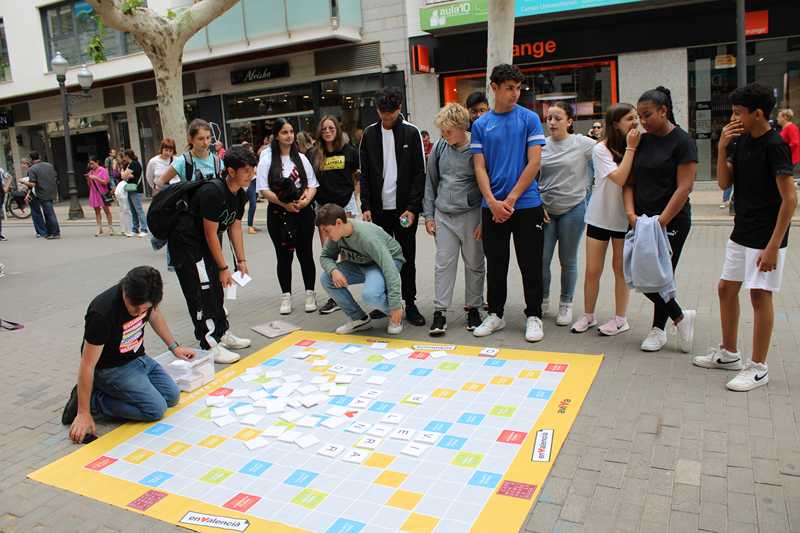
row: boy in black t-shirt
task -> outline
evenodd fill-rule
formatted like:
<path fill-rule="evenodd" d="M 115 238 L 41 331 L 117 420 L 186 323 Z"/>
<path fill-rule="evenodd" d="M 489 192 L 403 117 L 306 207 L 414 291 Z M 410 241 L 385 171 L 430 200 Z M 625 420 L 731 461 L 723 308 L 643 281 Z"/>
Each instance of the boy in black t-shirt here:
<path fill-rule="evenodd" d="M 244 252 L 241 223 L 247 198 L 245 191 L 249 185 L 258 162 L 254 153 L 246 147 L 237 144 L 227 151 L 224 158 L 225 180 L 209 179 L 193 193 L 189 201 L 190 207 L 187 213 L 179 216 L 168 240 L 169 251 L 194 325 L 195 335 L 202 348 L 212 351 L 216 363 L 232 363 L 239 360 L 239 355 L 227 349 L 244 349 L 250 346 L 250 340 L 237 337 L 230 332 L 223 304 L 223 288 L 232 285 L 232 270 L 226 262 L 222 248 L 222 232 L 227 231 L 234 250 L 237 270 L 249 274 Z"/>
<path fill-rule="evenodd" d="M 731 122 L 724 127 L 719 141 L 717 175 L 719 187 L 724 190 L 733 184 L 735 213 L 734 228 L 726 247 L 726 255 L 718 289 L 723 340 L 721 344 L 706 355 L 693 358 L 694 364 L 701 367 L 740 370 L 737 376 L 727 383 L 727 388 L 734 391 L 748 391 L 769 383 L 766 359 L 773 327 L 774 315 L 772 293 L 780 290 L 789 229 L 792 216 L 797 206 L 789 147 L 767 122 L 776 102 L 771 89 L 754 83 L 734 91 L 729 97 L 733 108 Z M 754 311 L 752 358 L 744 363 L 737 349 L 739 313 L 738 294 L 743 282 L 749 291 Z"/>
<path fill-rule="evenodd" d="M 158 307 L 163 295 L 162 279 L 158 271 L 150 266 L 141 266 L 133 269 L 117 284 L 100 294 L 91 302 L 85 317 L 85 330 L 77 385 L 73 389 L 62 415 L 62 424 L 71 425 L 70 438 L 77 443 L 83 442 L 84 437 L 95 434 L 96 430 L 92 414 L 98 414 L 138 421 L 153 421 L 162 418 L 166 409 L 179 403 L 179 391 L 177 385 L 158 363 L 144 353 L 144 329 L 148 322 L 176 357 L 190 361 L 195 355 L 194 350 L 178 345 Z"/>

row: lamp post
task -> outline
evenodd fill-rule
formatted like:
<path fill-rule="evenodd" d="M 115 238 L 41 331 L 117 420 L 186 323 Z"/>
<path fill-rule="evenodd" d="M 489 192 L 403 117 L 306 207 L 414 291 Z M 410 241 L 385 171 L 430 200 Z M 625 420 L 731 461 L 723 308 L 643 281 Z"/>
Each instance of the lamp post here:
<path fill-rule="evenodd" d="M 69 123 L 70 117 L 70 96 L 66 89 L 66 73 L 69 67 L 69 63 L 59 51 L 50 63 L 56 75 L 62 99 L 62 116 L 63 120 L 68 184 L 68 193 L 70 197 L 70 205 L 68 218 L 71 220 L 84 218 L 84 215 L 79 200 L 75 175 Z M 78 73 L 78 81 L 84 93 L 87 94 L 93 83 L 93 74 L 83 65 Z"/>

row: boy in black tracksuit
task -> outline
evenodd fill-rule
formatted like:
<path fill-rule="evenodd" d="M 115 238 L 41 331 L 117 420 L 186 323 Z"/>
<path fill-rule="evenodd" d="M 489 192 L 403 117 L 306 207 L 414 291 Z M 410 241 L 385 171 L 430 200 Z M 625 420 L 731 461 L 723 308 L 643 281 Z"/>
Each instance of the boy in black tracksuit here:
<path fill-rule="evenodd" d="M 236 269 L 244 274 L 248 273 L 242 237 L 241 222 L 247 197 L 245 192 L 253 176 L 257 160 L 254 152 L 240 145 L 230 147 L 224 157 L 225 179 L 212 178 L 193 192 L 189 200 L 190 208 L 188 213 L 179 216 L 168 240 L 169 252 L 179 280 L 195 330 L 195 335 L 202 348 L 211 350 L 217 363 L 231 363 L 239 360 L 239 355 L 229 351 L 225 348 L 239 349 L 248 347 L 251 341 L 236 337 L 228 330 L 229 326 L 223 306 L 223 288 L 231 285 L 233 270 L 226 261 L 222 248 L 222 231 L 227 231 L 235 253 Z"/>
<path fill-rule="evenodd" d="M 401 245 L 405 262 L 401 270 L 402 296 L 406 306 L 406 320 L 414 325 L 421 326 L 425 324 L 425 319 L 415 305 L 416 289 L 415 279 L 416 273 L 415 262 L 417 218 L 422 209 L 425 181 L 425 163 L 422 139 L 417 127 L 405 121 L 400 112 L 402 95 L 397 88 L 384 88 L 376 97 L 376 106 L 381 119 L 364 130 L 359 150 L 361 169 L 360 183 L 363 218 L 380 226 Z"/>

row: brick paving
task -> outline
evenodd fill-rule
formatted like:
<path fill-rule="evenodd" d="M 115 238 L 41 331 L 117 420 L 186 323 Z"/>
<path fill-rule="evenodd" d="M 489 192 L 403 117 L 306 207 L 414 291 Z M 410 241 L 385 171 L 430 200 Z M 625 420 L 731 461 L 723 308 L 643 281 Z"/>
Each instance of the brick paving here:
<path fill-rule="evenodd" d="M 799 248 L 790 246 L 782 292 L 776 295 L 775 331 L 769 357 L 770 385 L 747 394 L 729 392 L 723 387 L 731 373 L 694 368 L 689 357 L 674 350 L 674 337 L 662 353 L 645 355 L 638 347 L 650 324 L 651 304 L 639 294 L 631 297 L 631 331 L 616 338 L 602 339 L 593 334 L 573 335 L 546 317 L 544 341 L 532 347 L 522 339 L 522 301 L 512 298 L 507 309 L 508 328 L 486 341 L 496 346 L 606 354 L 606 359 L 535 506 L 522 529 L 527 532 L 658 532 L 663 531 L 800 532 L 800 359 L 795 325 L 800 325 Z M 0 261 L 7 265 L 7 276 L 0 279 L 0 316 L 26 324 L 24 331 L 0 333 L 0 398 L 6 407 L 0 414 L 3 430 L 0 440 L 0 526 L 1 531 L 179 531 L 172 526 L 27 480 L 26 474 L 74 450 L 60 421 L 61 409 L 76 375 L 85 306 L 98 292 L 114 283 L 134 264 L 151 264 L 165 271 L 163 254 L 155 254 L 144 239 L 94 238 L 91 226 L 65 224 L 61 241 L 36 240 L 27 222 L 6 225 L 7 242 L 0 243 Z M 697 225 L 692 231 L 679 268 L 679 300 L 684 307 L 699 310 L 694 349 L 698 354 L 719 339 L 719 316 L 715 287 L 729 226 Z M 279 292 L 274 274 L 274 251 L 264 232 L 244 237 L 255 282 L 229 304 L 234 332 L 254 338 L 253 352 L 269 341 L 249 332 L 250 327 L 276 316 Z M 178 339 L 191 341 L 192 330 L 175 276 L 166 272 L 164 310 Z M 432 295 L 432 240 L 419 229 L 418 294 Z M 340 312 L 326 317 L 296 311 L 289 319 L 308 329 L 331 330 L 344 318 Z M 474 345 L 476 340 L 462 328 L 464 318 L 451 315 L 447 341 Z M 752 312 L 742 297 L 742 348 L 749 353 Z M 609 315 L 613 292 L 607 276 L 604 280 L 598 309 L 601 318 Z M 403 338 L 427 340 L 427 329 L 408 326 Z M 516 264 L 511 268 L 511 296 L 522 292 Z M 164 349 L 151 332 L 146 343 L 150 354 Z M 299 269 L 295 269 L 296 306 L 301 306 Z M 429 318 L 433 306 L 425 297 L 419 305 Z M 98 428 L 102 434 L 114 428 L 106 422 Z M 462 291 L 458 288 L 456 305 L 460 307 Z M 582 298 L 578 295 L 575 311 L 580 311 Z M 552 294 L 558 294 L 556 274 Z"/>

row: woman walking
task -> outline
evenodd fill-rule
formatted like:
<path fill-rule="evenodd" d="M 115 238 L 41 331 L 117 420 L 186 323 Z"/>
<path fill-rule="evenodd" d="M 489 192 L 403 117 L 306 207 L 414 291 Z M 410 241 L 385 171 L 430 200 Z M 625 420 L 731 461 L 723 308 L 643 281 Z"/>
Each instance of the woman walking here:
<path fill-rule="evenodd" d="M 571 324 L 573 319 L 572 304 L 577 277 L 577 258 L 579 245 L 585 228 L 586 196 L 591 179 L 589 168 L 595 141 L 589 137 L 573 134 L 574 112 L 569 103 L 558 101 L 549 108 L 546 120 L 550 135 L 542 151 L 542 160 L 539 181 L 539 188 L 545 210 L 543 265 L 543 314 L 548 312 L 551 276 L 550 270 L 555 248 L 558 243 L 559 262 L 561 266 L 561 290 L 556 325 L 563 326 Z"/>
<path fill-rule="evenodd" d="M 643 93 L 636 105 L 641 122 L 646 132 L 642 137 L 634 162 L 632 173 L 624 192 L 626 213 L 631 227 L 635 227 L 637 216 L 657 216 L 660 224 L 666 231 L 672 253 L 671 261 L 674 273 L 691 227 L 691 209 L 689 198 L 695 180 L 697 163 L 697 148 L 693 139 L 675 123 L 670 91 L 662 86 Z M 640 346 L 643 351 L 654 352 L 660 350 L 667 342 L 666 324 L 669 317 L 677 329 L 679 349 L 685 353 L 690 353 L 693 345 L 695 310 L 682 310 L 675 299 L 665 302 L 659 293 L 648 293 L 644 295 L 654 303 L 653 327 Z"/>
<path fill-rule="evenodd" d="M 87 183 L 89 190 L 89 204 L 94 210 L 97 227 L 97 231 L 94 237 L 103 236 L 101 209 L 105 214 L 108 222 L 109 230 L 109 235 L 114 235 L 113 228 L 112 214 L 109 206 L 110 202 L 106 204 L 106 197 L 109 192 L 109 184 L 110 180 L 106 169 L 101 165 L 99 156 L 91 156 L 89 160 L 89 171 L 86 175 Z"/>
<path fill-rule="evenodd" d="M 267 229 L 274 246 L 277 258 L 277 274 L 282 293 L 279 314 L 290 314 L 292 310 L 292 263 L 295 252 L 300 263 L 305 289 L 305 312 L 317 311 L 315 293 L 316 271 L 313 253 L 314 223 L 314 212 L 310 205 L 314 198 L 319 185 L 312 166 L 306 156 L 299 152 L 292 124 L 285 119 L 279 118 L 274 121 L 274 138 L 269 148 L 262 152 L 257 169 L 257 188 L 260 194 L 269 201 L 267 216 Z"/>
<path fill-rule="evenodd" d="M 169 137 L 162 140 L 159 154 L 150 159 L 146 167 L 145 176 L 147 183 L 151 188 L 154 197 L 160 190 L 159 179 L 166 171 L 170 166 L 176 151 L 175 141 Z"/>
<path fill-rule="evenodd" d="M 584 287 L 584 314 L 572 325 L 572 333 L 582 333 L 597 325 L 595 309 L 609 241 L 611 241 L 615 294 L 615 316 L 599 328 L 599 334 L 609 336 L 616 335 L 630 329 L 626 316 L 629 297 L 629 290 L 624 279 L 623 264 L 624 237 L 629 226 L 623 203 L 623 188 L 630 174 L 635 154 L 640 138 L 636 110 L 631 104 L 619 103 L 611 106 L 605 114 L 604 137 L 593 148 L 592 159 L 595 175 L 595 185 L 586 212 L 586 265 Z"/>
<path fill-rule="evenodd" d="M 126 190 L 133 220 L 133 226 L 132 233 L 140 237 L 146 237 L 148 233 L 147 221 L 143 207 L 141 197 L 144 190 L 142 177 L 143 171 L 142 166 L 133 150 L 128 149 L 124 151 L 123 158 L 124 168 L 121 174 L 121 178 L 126 181 Z"/>

